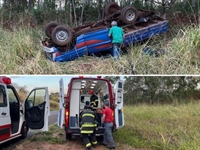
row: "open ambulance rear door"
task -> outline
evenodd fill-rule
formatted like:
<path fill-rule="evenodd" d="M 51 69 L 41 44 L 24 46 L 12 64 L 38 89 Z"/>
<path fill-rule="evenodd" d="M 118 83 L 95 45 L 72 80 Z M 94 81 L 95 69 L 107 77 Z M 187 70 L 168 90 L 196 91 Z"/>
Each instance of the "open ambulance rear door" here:
<path fill-rule="evenodd" d="M 64 113 L 65 107 L 63 106 L 64 102 L 64 83 L 62 77 L 59 82 L 60 86 L 59 99 L 59 106 L 60 108 L 58 114 L 58 125 L 61 129 L 63 127 L 64 117 Z"/>
<path fill-rule="evenodd" d="M 123 110 L 123 82 L 122 80 L 118 80 L 115 85 L 115 117 L 116 129 L 117 129 L 124 126 L 124 114 L 122 108 Z"/>
<path fill-rule="evenodd" d="M 48 118 L 50 114 L 49 94 L 47 87 L 42 87 L 40 88 L 36 88 L 32 90 L 24 102 L 24 116 L 25 120 L 28 125 L 30 130 L 33 131 L 48 131 Z"/>

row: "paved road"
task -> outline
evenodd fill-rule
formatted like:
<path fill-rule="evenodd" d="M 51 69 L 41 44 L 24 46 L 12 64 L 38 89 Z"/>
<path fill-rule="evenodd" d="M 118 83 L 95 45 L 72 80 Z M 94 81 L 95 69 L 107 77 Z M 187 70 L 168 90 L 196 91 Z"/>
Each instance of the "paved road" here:
<path fill-rule="evenodd" d="M 13 150 L 16 144 L 18 144 L 23 141 L 21 140 L 18 138 L 19 139 L 15 139 L 5 143 L 5 144 L 0 145 L 0 150 Z M 50 125 L 57 122 L 57 119 L 58 111 L 51 111 L 50 114 L 49 119 L 49 123 L 48 124 Z M 30 137 L 34 135 L 34 133 L 32 132 L 28 132 L 27 138 L 28 137 Z"/>
<path fill-rule="evenodd" d="M 49 121 L 49 125 L 53 124 L 53 123 L 57 122 L 58 111 L 52 111 L 50 112 Z"/>

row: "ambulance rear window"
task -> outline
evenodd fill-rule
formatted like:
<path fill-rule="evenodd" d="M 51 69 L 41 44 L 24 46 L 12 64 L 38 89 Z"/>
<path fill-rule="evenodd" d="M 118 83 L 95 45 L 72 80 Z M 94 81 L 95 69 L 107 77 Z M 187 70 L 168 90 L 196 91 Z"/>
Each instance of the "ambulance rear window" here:
<path fill-rule="evenodd" d="M 5 87 L 2 85 L 0 85 L 0 107 L 7 107 L 7 103 L 6 96 Z"/>
<path fill-rule="evenodd" d="M 118 84 L 118 88 L 122 88 L 122 82 L 119 82 Z"/>

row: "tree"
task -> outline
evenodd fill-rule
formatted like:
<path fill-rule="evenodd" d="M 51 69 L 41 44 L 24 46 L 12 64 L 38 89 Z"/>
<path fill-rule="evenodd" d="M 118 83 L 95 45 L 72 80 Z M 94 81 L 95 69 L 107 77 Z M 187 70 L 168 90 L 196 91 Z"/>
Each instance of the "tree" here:
<path fill-rule="evenodd" d="M 156 103 L 169 103 L 173 102 L 174 99 L 178 99 L 180 101 L 184 101 L 188 99 L 188 97 L 190 97 L 194 98 L 198 92 L 197 88 L 200 81 L 200 77 L 182 76 L 127 76 L 129 77 L 125 77 L 124 92 L 124 99 L 126 104 L 145 103 L 153 104 Z M 197 96 L 198 98 L 198 93 Z"/>
<path fill-rule="evenodd" d="M 120 79 L 120 76 L 106 76 L 103 78 L 110 80 L 111 83 L 113 84 L 117 83 L 115 82 Z"/>
<path fill-rule="evenodd" d="M 14 83 L 13 84 L 13 85 L 15 88 L 18 94 L 21 101 L 24 101 L 27 96 L 27 94 L 30 92 L 28 91 L 26 86 L 19 86 L 18 84 Z"/>
<path fill-rule="evenodd" d="M 59 93 L 58 92 L 52 93 L 54 92 L 50 93 L 49 98 L 50 100 L 55 102 L 59 102 Z"/>

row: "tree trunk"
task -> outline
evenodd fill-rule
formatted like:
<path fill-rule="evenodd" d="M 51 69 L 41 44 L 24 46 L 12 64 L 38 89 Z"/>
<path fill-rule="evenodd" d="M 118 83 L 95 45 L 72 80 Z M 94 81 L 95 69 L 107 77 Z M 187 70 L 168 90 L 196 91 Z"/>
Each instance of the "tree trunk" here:
<path fill-rule="evenodd" d="M 75 4 L 75 0 L 72 0 L 72 6 L 74 17 L 75 25 L 77 28 L 77 20 L 76 11 Z"/>
<path fill-rule="evenodd" d="M 22 6 L 23 10 L 27 9 L 27 0 L 22 0 Z M 29 0 L 29 1 L 30 1 L 31 0 Z"/>
<path fill-rule="evenodd" d="M 44 0 L 43 7 L 45 9 L 47 9 L 48 0 Z"/>
<path fill-rule="evenodd" d="M 101 18 L 101 14 L 102 4 L 102 0 L 98 0 L 98 4 L 96 5 L 98 5 L 97 9 L 98 13 L 98 20 L 102 19 Z"/>
<path fill-rule="evenodd" d="M 55 10 L 56 7 L 55 0 L 52 0 L 51 3 L 51 9 Z"/>
<path fill-rule="evenodd" d="M 34 7 L 34 0 L 29 0 L 29 5 L 28 3 L 29 9 L 35 8 Z M 38 1 L 39 1 L 40 0 L 38 0 Z"/>
<path fill-rule="evenodd" d="M 82 9 L 80 21 L 81 25 L 83 24 L 83 18 L 84 8 L 85 4 L 83 4 L 82 7 Z"/>

